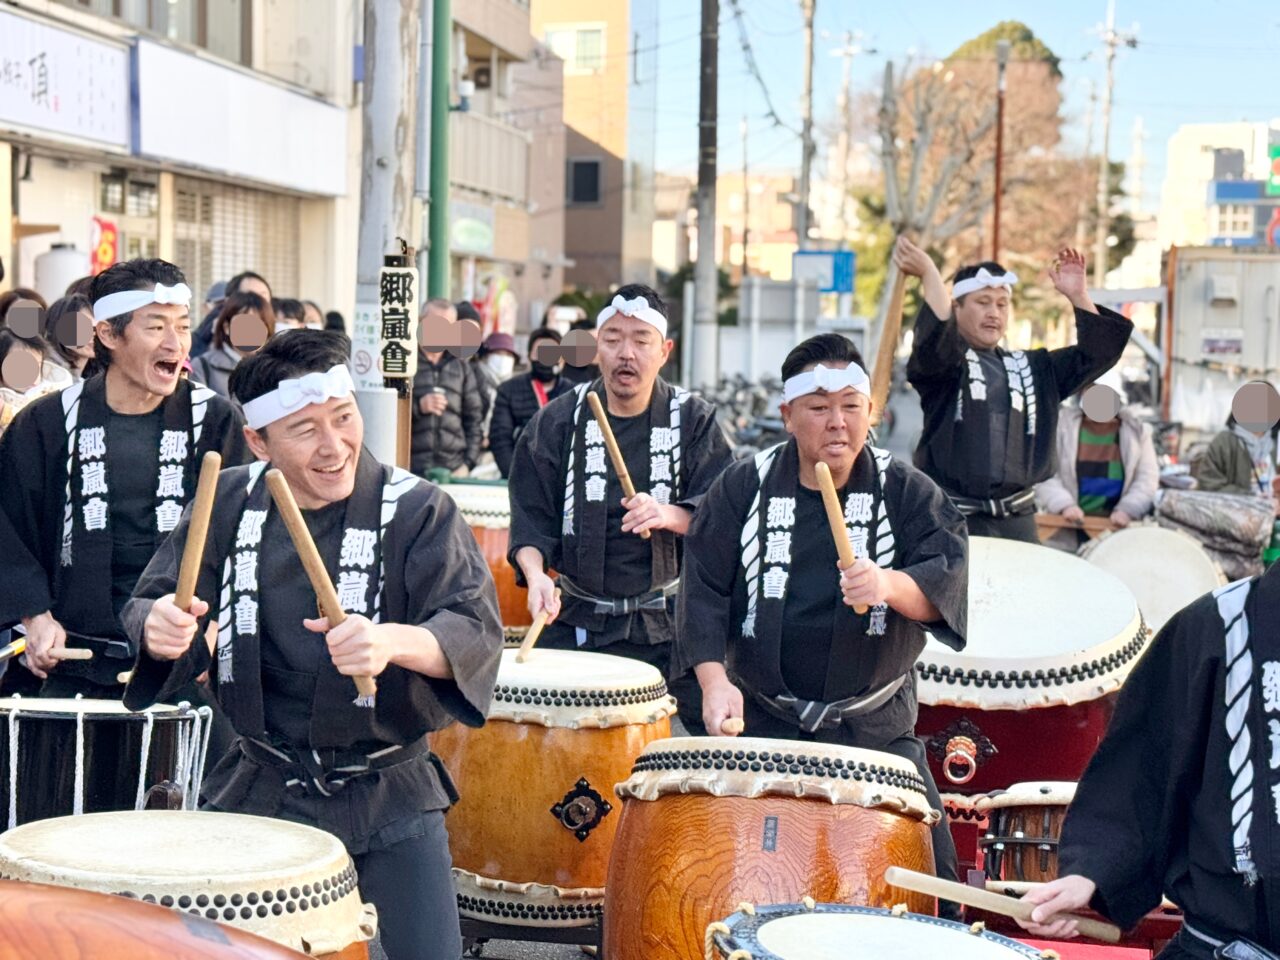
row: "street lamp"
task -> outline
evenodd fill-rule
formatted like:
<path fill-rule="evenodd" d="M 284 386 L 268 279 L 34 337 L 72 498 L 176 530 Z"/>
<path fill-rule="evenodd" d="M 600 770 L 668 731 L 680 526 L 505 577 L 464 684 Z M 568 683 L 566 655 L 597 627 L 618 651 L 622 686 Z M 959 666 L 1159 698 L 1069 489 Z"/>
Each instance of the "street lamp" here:
<path fill-rule="evenodd" d="M 995 189 L 993 219 L 993 252 L 992 259 L 998 262 L 1001 248 L 1000 239 L 1002 189 L 1003 173 L 1003 137 L 1006 82 L 1006 70 L 1012 45 L 1008 40 L 1002 39 L 996 43 L 996 60 L 998 69 L 995 171 Z"/>

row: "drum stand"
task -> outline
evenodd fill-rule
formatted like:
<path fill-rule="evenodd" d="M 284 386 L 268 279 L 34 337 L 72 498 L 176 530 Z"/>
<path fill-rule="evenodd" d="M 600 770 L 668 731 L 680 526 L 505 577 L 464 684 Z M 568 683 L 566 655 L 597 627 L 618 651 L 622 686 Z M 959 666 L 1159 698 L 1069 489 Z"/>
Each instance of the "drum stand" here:
<path fill-rule="evenodd" d="M 596 948 L 598 957 L 603 958 L 602 943 L 603 930 L 601 920 L 597 919 L 587 926 L 563 927 L 543 927 L 497 923 L 465 917 L 459 918 L 466 956 L 480 957 L 485 944 L 491 940 L 505 940 L 563 945 L 591 946 Z"/>

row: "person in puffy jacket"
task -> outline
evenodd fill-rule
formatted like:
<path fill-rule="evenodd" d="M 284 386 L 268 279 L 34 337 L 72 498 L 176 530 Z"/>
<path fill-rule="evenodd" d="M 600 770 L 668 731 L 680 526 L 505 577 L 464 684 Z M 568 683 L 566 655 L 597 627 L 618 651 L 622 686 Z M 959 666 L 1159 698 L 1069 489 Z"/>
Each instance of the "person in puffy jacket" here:
<path fill-rule="evenodd" d="M 430 470 L 443 468 L 456 476 L 466 476 L 479 459 L 483 437 L 483 402 L 482 389 L 470 365 L 452 352 L 430 350 L 431 346 L 442 347 L 441 343 L 431 344 L 432 333 L 425 333 L 413 385 L 413 413 L 411 470 L 425 477 Z M 458 322 L 454 304 L 442 299 L 432 299 L 425 305 L 422 317 L 424 330 L 438 329 L 442 321 L 451 324 Z"/>

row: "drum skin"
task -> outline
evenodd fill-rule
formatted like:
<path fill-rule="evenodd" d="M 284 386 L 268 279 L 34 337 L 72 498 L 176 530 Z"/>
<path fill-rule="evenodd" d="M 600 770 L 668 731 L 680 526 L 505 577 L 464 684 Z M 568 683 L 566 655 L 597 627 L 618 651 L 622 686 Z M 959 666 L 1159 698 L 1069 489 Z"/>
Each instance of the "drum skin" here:
<path fill-rule="evenodd" d="M 1110 693 L 1096 699 L 1075 704 L 1015 710 L 985 710 L 920 703 L 916 734 L 926 745 L 931 769 L 941 791 L 974 794 L 1000 790 L 1023 780 L 1078 781 L 1099 746 L 1115 708 L 1116 694 Z M 957 784 L 942 767 L 947 745 L 956 734 L 967 737 L 978 746 L 978 766 L 972 780 Z"/>
<path fill-rule="evenodd" d="M 12 881 L 0 881 L 0 960 L 173 960 L 176 956 L 188 960 L 298 960 L 304 955 L 246 932 L 152 904 L 96 892 Z M 337 960 L 358 960 L 368 956 L 361 943 L 359 953 L 332 955 Z"/>
<path fill-rule="evenodd" d="M 526 589 L 517 586 L 515 570 L 508 561 L 507 554 L 509 547 L 509 528 L 477 525 L 471 525 L 471 529 L 494 579 L 497 591 L 502 623 L 508 626 L 526 626 L 532 623 L 528 609 Z"/>
<path fill-rule="evenodd" d="M 611 960 L 684 960 L 703 956 L 706 926 L 730 914 L 744 901 L 758 904 L 796 902 L 807 896 L 819 901 L 886 907 L 905 902 L 915 912 L 932 913 L 934 899 L 887 886 L 883 880 L 884 869 L 893 864 L 932 875 L 933 858 L 929 827 L 918 819 L 853 804 L 834 804 L 826 800 L 777 796 L 721 797 L 699 794 L 668 794 L 651 801 L 625 801 L 606 887 L 603 952 Z"/>
<path fill-rule="evenodd" d="M 565 888 L 603 888 L 621 812 L 612 787 L 629 776 L 634 759 L 649 742 L 670 736 L 670 719 L 664 717 L 649 724 L 634 723 L 601 729 L 576 729 L 491 719 L 483 728 L 471 729 L 458 724 L 432 735 L 432 750 L 442 758 L 462 797 L 446 816 L 453 866 L 485 877 L 519 883 L 533 882 Z M 582 841 L 551 812 L 583 779 L 612 807 Z"/>

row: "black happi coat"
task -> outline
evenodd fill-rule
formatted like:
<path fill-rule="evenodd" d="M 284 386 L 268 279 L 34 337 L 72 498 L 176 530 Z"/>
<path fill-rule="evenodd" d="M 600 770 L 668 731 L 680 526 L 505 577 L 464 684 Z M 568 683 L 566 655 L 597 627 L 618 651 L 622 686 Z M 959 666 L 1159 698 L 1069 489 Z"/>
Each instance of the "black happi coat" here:
<path fill-rule="evenodd" d="M 514 556 L 524 545 L 537 548 L 548 566 L 597 596 L 617 597 L 605 581 L 605 561 L 611 543 L 636 534 L 622 532 L 618 520 L 605 516 L 607 504 L 587 505 L 583 491 L 585 432 L 594 417 L 576 389 L 555 399 L 536 414 L 517 441 L 509 482 L 512 517 L 509 558 L 521 585 L 525 581 Z M 651 428 L 669 428 L 672 397 L 683 397 L 679 405 L 679 478 L 669 502 L 696 511 L 713 481 L 731 460 L 731 453 L 715 418 L 714 407 L 700 397 L 680 392 L 660 378 L 655 382 L 650 407 Z M 564 594 L 559 621 L 597 633 L 604 644 L 627 638 L 634 615 L 611 617 L 594 613 L 589 603 Z M 652 531 L 651 540 L 652 565 L 650 583 L 655 588 L 680 575 L 682 539 L 670 531 Z M 666 609 L 640 611 L 650 643 L 669 642 L 674 634 L 670 600 Z M 634 478 L 648 476 L 649 449 L 622 449 L 622 453 Z M 573 534 L 565 534 L 566 477 L 573 463 Z M 603 381 L 595 380 L 589 388 L 605 400 Z M 606 467 L 609 478 L 615 477 L 611 461 Z M 647 492 L 639 481 L 636 492 Z"/>
<path fill-rule="evenodd" d="M 1134 326 L 1131 321 L 1102 306 L 1097 314 L 1076 309 L 1078 344 L 1056 350 L 976 351 L 966 343 L 953 318 L 942 320 L 924 303 L 915 321 L 913 346 L 906 375 L 919 394 L 924 416 L 923 433 L 914 457 L 915 464 L 948 492 L 975 499 L 1002 498 L 1018 493 L 1050 477 L 1056 468 L 1055 454 L 1057 413 L 1060 403 L 1118 362 Z M 1027 434 L 1025 412 L 1010 408 L 1004 437 L 992 436 L 989 404 L 1009 408 L 1010 387 L 1007 376 L 986 384 L 991 398 L 976 401 L 970 392 L 968 353 L 985 353 L 1001 359 L 1014 358 L 1030 372 L 1034 386 L 1034 433 Z"/>
<path fill-rule="evenodd" d="M 925 644 L 925 626 L 940 640 L 959 650 L 964 646 L 967 627 L 967 534 L 964 521 L 942 491 L 917 469 L 864 446 L 845 487 L 837 492 L 847 509 L 851 495 L 871 493 L 887 514 L 892 558 L 886 565 L 909 574 L 943 616 L 938 623 L 921 625 L 888 608 L 881 637 L 867 635 L 873 611 L 860 615 L 843 603 L 833 541 L 829 565 L 816 569 L 789 568 L 789 581 L 825 579 L 830 583 L 833 633 L 825 676 L 815 679 L 827 703 L 868 694 L 903 676 L 905 689 L 873 713 L 875 731 L 887 741 L 910 731 L 915 723 L 914 664 Z M 787 694 L 781 657 L 784 647 L 806 639 L 784 636 L 783 616 L 760 613 L 746 630 L 749 606 L 746 566 L 754 552 L 746 543 L 754 532 L 753 504 L 764 517 L 771 496 L 795 496 L 799 487 L 799 459 L 794 439 L 782 445 L 761 487 L 758 459 L 734 462 L 712 486 L 688 533 L 671 674 L 675 677 L 702 662 L 723 662 L 735 682 L 747 692 L 773 697 Z M 825 518 L 812 529 L 793 529 L 793 544 L 803 538 L 833 539 Z M 877 530 L 866 555 L 881 562 L 886 537 Z M 876 454 L 884 465 L 881 482 Z"/>
<path fill-rule="evenodd" d="M 57 673 L 111 685 L 124 665 L 118 657 L 106 656 L 107 644 L 82 641 L 81 636 L 124 642 L 127 638 L 113 611 L 112 544 L 110 527 L 91 533 L 85 529 L 79 438 L 87 429 L 105 424 L 108 414 L 104 373 L 37 400 L 23 409 L 0 439 L 0 505 L 26 551 L 0 553 L 0 590 L 29 589 L 42 603 L 69 632 L 67 647 L 89 646 L 96 651 L 93 660 L 62 662 Z M 176 502 L 186 505 L 194 496 L 200 461 L 208 450 L 220 452 L 225 466 L 240 464 L 249 459 L 241 417 L 229 402 L 189 380 L 180 380 L 175 390 L 160 406 L 161 428 L 185 435 L 187 456 L 182 461 L 182 495 Z M 139 469 L 150 472 L 154 484 L 158 466 L 158 449 L 124 452 L 138 457 Z M 64 565 L 64 521 L 67 516 L 69 491 L 71 503 L 70 565 Z M 154 545 L 158 548 L 168 534 L 156 529 Z M 111 463 L 118 463 L 119 451 L 111 451 Z M 109 470 L 105 478 L 109 489 L 114 489 Z M 200 423 L 193 423 L 193 409 L 199 411 Z"/>
<path fill-rule="evenodd" d="M 1066 818 L 1060 846 L 1060 874 L 1082 874 L 1098 884 L 1094 907 L 1126 929 L 1169 896 L 1198 931 L 1223 940 L 1244 937 L 1273 950 L 1280 949 L 1280 676 L 1280 566 L 1273 566 L 1264 576 L 1229 585 L 1192 603 L 1169 620 L 1126 680 L 1105 737 L 1080 782 Z"/>
<path fill-rule="evenodd" d="M 310 703 L 301 705 L 305 742 L 285 744 L 292 749 L 340 750 L 369 754 L 389 746 L 410 744 L 456 720 L 475 727 L 483 724 L 495 684 L 502 640 L 495 587 L 481 552 L 454 502 L 436 486 L 379 463 L 365 450 L 358 467 L 356 491 L 346 502 L 344 527 L 381 528 L 376 554 L 369 557 L 368 569 L 377 572 L 366 595 L 374 601 L 364 612 L 381 622 L 417 625 L 433 631 L 452 669 L 453 679 L 436 679 L 391 664 L 379 677 L 374 708 L 356 706 L 354 681 L 340 674 L 323 648 L 323 638 L 302 628 L 301 619 L 315 614 L 316 600 L 300 562 L 287 564 L 295 549 L 287 535 L 261 537 L 258 571 L 288 569 L 286 576 L 260 585 L 257 623 L 265 625 L 295 616 L 298 623 L 289 637 L 232 635 L 234 617 L 220 631 L 217 658 L 211 658 L 203 631 L 210 617 L 217 619 L 235 582 L 227 556 L 241 557 L 243 515 L 250 509 L 268 511 L 260 530 L 271 531 L 278 514 L 259 481 L 263 463 L 222 472 L 196 595 L 212 605 L 189 652 L 175 662 L 158 661 L 141 652 L 124 703 L 134 709 L 159 701 L 205 670 L 233 726 L 241 736 L 278 743 L 287 738 L 267 726 L 275 706 L 263 675 L 268 663 L 293 665 L 311 659 Z M 351 781 L 344 792 L 363 819 L 356 839 L 409 815 L 448 806 L 448 791 L 432 764 L 411 761 Z M 206 782 L 205 797 L 214 808 L 272 817 L 279 809 L 282 777 L 231 752 Z M 148 567 L 121 619 L 140 645 L 144 624 L 154 600 L 173 591 L 189 521 L 190 510 Z M 335 585 L 345 563 L 334 537 L 329 549 L 318 544 Z M 272 618 L 265 608 L 272 603 L 289 607 Z"/>

